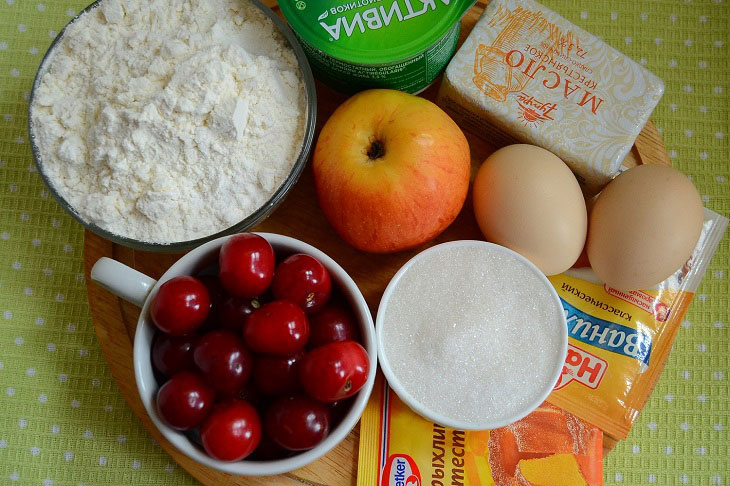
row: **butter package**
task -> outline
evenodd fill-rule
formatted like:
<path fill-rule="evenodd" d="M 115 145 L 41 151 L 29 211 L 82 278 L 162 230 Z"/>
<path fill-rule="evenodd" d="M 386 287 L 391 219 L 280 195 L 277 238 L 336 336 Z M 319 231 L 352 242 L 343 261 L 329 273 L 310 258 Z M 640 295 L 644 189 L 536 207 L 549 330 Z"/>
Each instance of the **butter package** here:
<path fill-rule="evenodd" d="M 617 173 L 623 160 L 663 94 L 663 82 L 643 67 L 595 37 L 533 0 L 492 0 L 464 43 L 447 67 L 437 102 L 463 127 L 488 138 L 497 145 L 521 142 L 537 145 L 554 152 L 573 170 L 587 195 L 594 195 Z"/>
<path fill-rule="evenodd" d="M 544 403 L 528 416 L 509 426 L 491 431 L 465 431 L 447 428 L 428 421 L 409 409 L 386 384 L 379 374 L 374 389 L 361 421 L 357 486 L 416 486 L 427 484 L 434 486 L 458 485 L 465 486 L 600 486 L 602 482 L 602 449 L 601 430 L 554 406 Z"/>
<path fill-rule="evenodd" d="M 682 320 L 727 227 L 728 219 L 709 210 L 705 210 L 705 218 L 700 238 L 690 259 L 671 276 L 652 289 L 624 292 L 607 286 L 597 279 L 590 267 L 573 268 L 562 274 L 548 277 L 561 299 L 566 317 L 569 335 L 568 351 L 562 374 L 547 401 L 601 428 L 607 436 L 607 447 L 626 437 L 658 380 Z"/>

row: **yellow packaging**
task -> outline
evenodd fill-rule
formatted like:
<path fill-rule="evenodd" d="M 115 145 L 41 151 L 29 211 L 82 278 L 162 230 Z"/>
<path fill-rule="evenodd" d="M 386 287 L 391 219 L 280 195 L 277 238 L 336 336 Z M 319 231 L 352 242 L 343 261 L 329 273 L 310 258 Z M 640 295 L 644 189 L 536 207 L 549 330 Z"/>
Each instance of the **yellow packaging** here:
<path fill-rule="evenodd" d="M 380 373 L 361 421 L 358 469 L 358 486 L 517 486 L 600 486 L 602 482 L 602 436 L 599 429 L 556 407 L 545 403 L 525 418 L 509 426 L 491 431 L 465 431 L 447 428 L 428 421 L 409 409 L 386 384 Z"/>
<path fill-rule="evenodd" d="M 534 0 L 491 0 L 477 23 L 446 69 L 437 102 L 461 126 L 500 145 L 519 142 L 537 145 L 552 151 L 572 169 L 586 194 L 595 194 L 618 172 L 622 162 L 664 92 L 663 82 L 639 64 Z"/>
<path fill-rule="evenodd" d="M 618 439 L 624 439 L 658 379 L 678 328 L 692 298 L 692 292 L 668 290 L 658 290 L 616 294 L 614 289 L 567 275 L 548 277 L 563 302 L 569 331 L 569 346 L 563 372 L 548 400 L 599 426 L 608 434 Z"/>
<path fill-rule="evenodd" d="M 563 303 L 569 334 L 569 345 L 563 372 L 547 401 L 599 427 L 608 435 L 620 440 L 625 438 L 659 378 L 677 331 L 727 225 L 727 219 L 706 209 L 705 220 L 701 236 L 692 256 L 684 266 L 654 289 L 624 292 L 603 285 L 588 267 L 571 269 L 563 274 L 549 277 Z"/>

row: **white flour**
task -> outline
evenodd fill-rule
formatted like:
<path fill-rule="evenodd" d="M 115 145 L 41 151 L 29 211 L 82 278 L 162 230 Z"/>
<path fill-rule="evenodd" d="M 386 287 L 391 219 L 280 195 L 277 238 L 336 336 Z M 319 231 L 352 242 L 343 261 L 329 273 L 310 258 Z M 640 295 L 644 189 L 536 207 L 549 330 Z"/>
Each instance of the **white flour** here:
<path fill-rule="evenodd" d="M 239 222 L 265 203 L 286 178 L 302 146 L 305 118 L 305 92 L 294 53 L 269 19 L 260 10 L 244 0 L 106 0 L 68 27 L 36 89 L 31 115 L 35 140 L 39 147 L 43 169 L 57 190 L 82 218 L 116 234 L 148 242 L 167 243 L 207 236 Z"/>

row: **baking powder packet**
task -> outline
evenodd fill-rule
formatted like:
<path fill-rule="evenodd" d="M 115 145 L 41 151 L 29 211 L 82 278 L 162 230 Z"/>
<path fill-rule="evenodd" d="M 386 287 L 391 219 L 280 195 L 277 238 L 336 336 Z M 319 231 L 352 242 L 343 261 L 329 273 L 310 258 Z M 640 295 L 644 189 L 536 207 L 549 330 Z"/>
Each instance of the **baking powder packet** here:
<path fill-rule="evenodd" d="M 412 411 L 387 385 L 382 375 L 378 374 L 374 390 L 361 420 L 357 486 L 447 486 L 527 486 L 531 485 L 560 486 L 600 486 L 602 482 L 602 435 L 600 429 L 546 402 L 526 417 L 508 426 L 490 431 L 466 431 L 448 428 L 431 422 Z"/>
<path fill-rule="evenodd" d="M 568 353 L 562 374 L 547 401 L 603 429 L 605 435 L 618 440 L 625 439 L 658 380 L 672 346 L 677 331 L 726 229 L 729 220 L 705 208 L 705 219 L 700 238 L 692 255 L 681 269 L 652 289 L 624 292 L 604 285 L 589 267 L 573 268 L 562 274 L 548 277 L 561 299 L 565 311 L 569 335 Z"/>

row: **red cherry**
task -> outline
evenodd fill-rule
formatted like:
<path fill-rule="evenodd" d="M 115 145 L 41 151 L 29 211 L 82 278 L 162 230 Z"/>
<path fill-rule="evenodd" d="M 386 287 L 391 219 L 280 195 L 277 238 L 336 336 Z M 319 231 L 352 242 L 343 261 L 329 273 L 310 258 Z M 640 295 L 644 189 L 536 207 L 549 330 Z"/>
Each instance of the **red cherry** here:
<path fill-rule="evenodd" d="M 253 373 L 253 382 L 258 390 L 265 395 L 280 395 L 291 394 L 295 392 L 300 388 L 297 370 L 297 365 L 303 356 L 302 352 L 292 356 L 286 357 L 262 355 L 256 358 Z"/>
<path fill-rule="evenodd" d="M 188 371 L 184 371 L 175 375 L 159 388 L 157 395 L 157 410 L 159 415 L 165 423 L 171 427 L 180 430 L 190 429 L 198 426 L 205 418 L 214 403 L 214 392 L 203 380 L 198 374 Z"/>
<path fill-rule="evenodd" d="M 194 370 L 195 366 L 193 360 L 193 351 L 199 337 L 196 335 L 172 336 L 162 333 L 158 333 L 155 338 L 151 350 L 152 362 L 156 370 L 168 377 L 185 370 Z"/>
<path fill-rule="evenodd" d="M 258 300 L 244 297 L 229 296 L 223 302 L 220 308 L 219 317 L 219 322 L 222 327 L 237 333 L 241 333 L 245 320 L 253 311 L 261 306 Z"/>
<path fill-rule="evenodd" d="M 315 312 L 325 305 L 330 296 L 332 287 L 329 273 L 323 265 L 313 257 L 303 254 L 296 254 L 287 258 L 277 266 L 272 285 L 272 290 L 276 299 L 287 299 L 298 305 L 307 313 Z"/>
<path fill-rule="evenodd" d="M 228 238 L 222 246 L 219 255 L 219 277 L 222 285 L 227 292 L 235 296 L 252 298 L 264 293 L 271 283 L 274 274 L 275 260 L 274 251 L 266 239 L 253 233 L 235 234 Z"/>
<path fill-rule="evenodd" d="M 315 348 L 331 342 L 335 342 L 348 340 L 359 341 L 359 332 L 350 313 L 344 307 L 333 305 L 329 305 L 309 317 L 310 329 L 310 336 L 308 344 L 308 348 Z"/>
<path fill-rule="evenodd" d="M 280 446 L 270 438 L 268 434 L 262 432 L 262 436 L 258 446 L 249 458 L 251 460 L 261 461 L 279 459 L 291 456 L 294 453 L 285 449 Z"/>
<path fill-rule="evenodd" d="M 298 395 L 279 399 L 272 404 L 267 411 L 264 420 L 264 427 L 266 432 L 277 444 L 286 449 L 296 451 L 311 449 L 325 438 L 329 431 L 329 411 L 326 405 L 303 395 Z"/>
<path fill-rule="evenodd" d="M 208 383 L 216 390 L 225 393 L 234 393 L 242 387 L 250 377 L 253 367 L 253 358 L 237 335 L 227 330 L 215 330 L 201 337 L 195 348 L 193 356 L 195 363 Z"/>
<path fill-rule="evenodd" d="M 339 425 L 346 415 L 350 410 L 354 401 L 355 401 L 355 397 L 350 397 L 350 398 L 331 403 L 329 404 L 330 416 L 330 426 L 334 429 L 338 425 Z"/>
<path fill-rule="evenodd" d="M 221 306 L 226 294 L 217 276 L 215 275 L 201 275 L 196 277 L 202 282 L 208 291 L 211 304 L 207 319 L 197 331 L 209 330 L 218 327 L 219 314 Z"/>
<path fill-rule="evenodd" d="M 257 447 L 261 438 L 261 423 L 257 412 L 251 404 L 240 400 L 234 400 L 218 404 L 203 425 L 200 430 L 201 439 L 205 450 L 213 458 L 224 461 L 239 461 L 250 455 Z"/>
<path fill-rule="evenodd" d="M 359 344 L 353 341 L 341 341 L 327 344 L 314 349 L 307 353 L 298 367 L 300 382 L 305 391 L 312 397 L 320 401 L 330 403 L 354 396 L 366 382 L 369 370 L 369 359 L 366 350 Z"/>
<path fill-rule="evenodd" d="M 258 409 L 266 405 L 267 401 L 260 391 L 254 385 L 250 380 L 240 388 L 233 391 L 228 391 L 224 393 L 220 393 L 216 398 L 220 401 L 237 400 L 242 400 L 249 403 Z"/>
<path fill-rule="evenodd" d="M 255 352 L 272 354 L 282 356 L 289 356 L 295 354 L 304 348 L 309 336 L 309 324 L 303 311 L 290 301 L 278 300 L 269 303 L 256 310 L 249 316 L 243 333 L 245 341 L 249 348 Z"/>
<path fill-rule="evenodd" d="M 160 330 L 171 335 L 184 335 L 193 332 L 205 321 L 210 309 L 210 299 L 205 285 L 199 280 L 193 277 L 182 276 L 170 279 L 160 286 L 150 305 L 150 314 L 153 321 Z"/>

